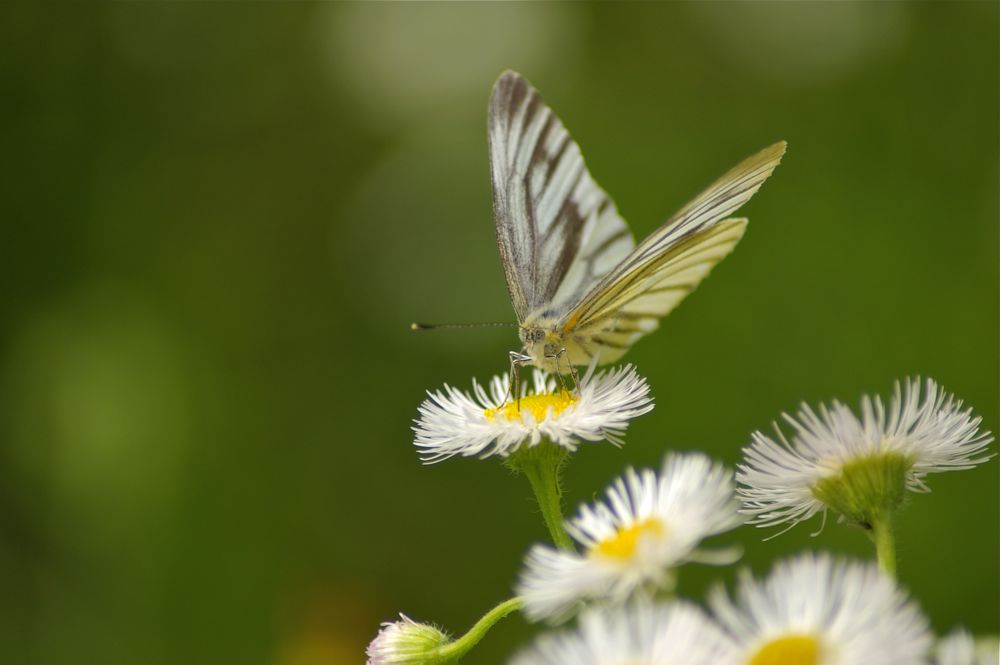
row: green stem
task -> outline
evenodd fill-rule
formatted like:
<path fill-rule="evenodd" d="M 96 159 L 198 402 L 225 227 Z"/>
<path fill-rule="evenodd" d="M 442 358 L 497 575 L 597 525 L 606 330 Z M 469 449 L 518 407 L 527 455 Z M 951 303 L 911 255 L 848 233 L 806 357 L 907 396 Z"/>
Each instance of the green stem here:
<path fill-rule="evenodd" d="M 433 650 L 427 655 L 426 662 L 452 663 L 456 662 L 475 646 L 498 621 L 513 612 L 521 609 L 523 605 L 523 600 L 517 596 L 501 603 L 489 611 L 480 619 L 463 635 L 455 640 Z"/>
<path fill-rule="evenodd" d="M 533 491 L 545 524 L 554 543 L 561 549 L 570 551 L 574 549 L 572 541 L 565 530 L 561 504 L 560 470 L 567 453 L 564 448 L 543 440 L 537 445 L 519 450 L 508 459 L 508 466 L 526 476 Z"/>
<path fill-rule="evenodd" d="M 557 470 L 550 466 L 539 465 L 526 468 L 524 472 L 533 490 L 547 528 L 554 543 L 560 548 L 566 550 L 573 550 L 573 545 L 564 527 L 561 505 L 561 493 Z"/>
<path fill-rule="evenodd" d="M 875 544 L 877 557 L 880 568 L 890 577 L 896 578 L 896 556 L 894 532 L 890 512 L 886 511 L 877 514 L 871 521 L 872 530 L 871 536 Z"/>

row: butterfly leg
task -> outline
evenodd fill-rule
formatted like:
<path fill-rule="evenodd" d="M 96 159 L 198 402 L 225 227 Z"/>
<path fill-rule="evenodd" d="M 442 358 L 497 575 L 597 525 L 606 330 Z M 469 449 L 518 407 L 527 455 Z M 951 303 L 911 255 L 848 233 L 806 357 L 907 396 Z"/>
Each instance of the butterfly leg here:
<path fill-rule="evenodd" d="M 566 391 L 567 387 L 563 373 L 561 371 L 561 360 L 563 352 L 554 355 L 546 356 L 547 359 L 555 361 L 555 368 L 556 366 L 555 374 L 561 389 L 561 390 Z"/>
<path fill-rule="evenodd" d="M 569 387 L 566 382 L 565 376 L 562 370 L 562 362 L 565 357 L 568 369 L 568 373 L 573 379 L 573 390 L 578 393 L 579 389 L 579 378 L 576 370 L 570 362 L 568 358 L 568 350 L 564 348 L 555 354 L 546 356 L 546 359 L 554 361 L 556 369 L 556 376 L 562 390 L 567 391 Z"/>
<path fill-rule="evenodd" d="M 575 367 L 571 364 L 569 364 L 570 371 L 573 378 L 574 385 L 576 394 L 579 395 L 580 391 L 580 379 L 577 371 Z"/>
<path fill-rule="evenodd" d="M 562 358 L 566 358 L 567 365 L 569 372 L 573 379 L 574 391 L 579 395 L 579 387 L 580 383 L 578 374 L 576 369 L 570 361 L 568 355 L 567 349 L 564 346 L 558 354 L 557 367 L 558 368 Z"/>
<path fill-rule="evenodd" d="M 520 369 L 522 365 L 530 361 L 531 357 L 515 351 L 509 351 L 510 367 L 510 374 L 508 384 L 508 391 L 503 401 L 500 406 L 504 405 L 512 398 L 516 398 L 518 411 L 520 408 L 520 399 L 521 395 L 520 386 Z"/>

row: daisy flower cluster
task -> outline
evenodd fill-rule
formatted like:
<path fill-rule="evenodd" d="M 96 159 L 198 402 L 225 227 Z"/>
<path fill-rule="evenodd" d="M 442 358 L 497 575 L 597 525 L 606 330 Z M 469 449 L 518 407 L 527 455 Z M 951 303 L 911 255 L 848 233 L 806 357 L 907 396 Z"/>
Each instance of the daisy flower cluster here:
<path fill-rule="evenodd" d="M 961 627 L 937 640 L 921 607 L 897 576 L 895 518 L 914 493 L 928 493 L 931 474 L 972 469 L 992 459 L 992 436 L 971 408 L 929 378 L 898 381 L 890 398 L 862 396 L 857 412 L 837 400 L 783 414 L 770 432 L 751 432 L 734 468 L 699 452 L 678 452 L 665 446 L 657 468 L 625 468 L 601 493 L 583 487 L 589 500 L 564 513 L 563 480 L 571 458 L 602 442 L 621 448 L 632 422 L 655 408 L 649 384 L 631 365 L 596 371 L 600 353 L 612 363 L 702 279 L 738 238 L 747 220 L 724 217 L 744 204 L 774 169 L 786 149 L 783 141 L 741 162 L 626 257 L 620 241 L 629 238 L 608 199 L 588 176 L 576 146 L 534 89 L 515 72 L 505 72 L 495 86 L 490 108 L 495 200 L 502 218 L 512 208 L 542 215 L 498 240 L 522 329 L 523 353 L 511 352 L 511 372 L 461 390 L 448 385 L 427 392 L 413 424 L 413 446 L 424 465 L 463 457 L 496 460 L 528 483 L 549 536 L 544 542 L 523 542 L 523 558 L 510 566 L 511 594 L 454 638 L 435 625 L 402 618 L 384 624 L 367 648 L 368 665 L 457 665 L 504 616 L 518 612 L 541 633 L 529 647 L 513 650 L 509 665 L 999 665 L 996 640 L 975 639 Z M 868 557 L 852 560 L 821 551 L 798 552 L 771 562 L 768 570 L 739 570 L 728 588 L 719 580 L 702 599 L 684 595 L 690 571 L 698 565 L 731 566 L 741 559 L 745 547 L 732 532 L 745 524 L 786 530 L 819 514 L 830 515 L 872 542 Z M 551 252 L 553 274 L 542 274 L 513 254 Z M 555 375 L 536 369 L 530 382 L 519 384 L 522 362 L 556 369 Z M 571 362 L 586 356 L 594 359 L 580 380 Z M 567 201 L 577 214 L 557 219 Z M 741 440 L 720 449 L 737 453 Z"/>
<path fill-rule="evenodd" d="M 436 626 L 402 618 L 384 625 L 367 649 L 368 665 L 448 665 L 459 662 L 504 615 L 520 611 L 527 620 L 551 626 L 532 645 L 515 651 L 509 665 L 998 665 L 996 642 L 977 640 L 961 629 L 937 641 L 922 610 L 896 580 L 892 518 L 910 492 L 926 492 L 929 474 L 971 468 L 989 460 L 992 438 L 973 411 L 930 379 L 899 382 L 889 400 L 864 395 L 857 414 L 840 402 L 801 407 L 771 433 L 754 432 L 735 471 L 699 452 L 667 452 L 657 469 L 626 469 L 598 497 L 562 517 L 562 474 L 569 456 L 585 442 L 622 446 L 629 423 L 654 409 L 649 385 L 631 365 L 597 373 L 593 364 L 577 384 L 535 369 L 532 382 L 514 393 L 508 376 L 498 376 L 465 392 L 449 386 L 428 392 L 413 427 L 415 448 L 424 464 L 456 457 L 497 458 L 529 480 L 552 541 L 528 545 L 513 586 L 514 596 L 486 613 L 464 634 L 453 638 Z M 812 551 L 778 561 L 764 577 L 741 570 L 733 592 L 716 583 L 701 604 L 678 595 L 678 578 L 690 564 L 730 565 L 740 560 L 742 548 L 731 544 L 705 545 L 745 524 L 788 528 L 821 512 L 864 529 L 876 545 L 873 560 L 852 560 Z"/>

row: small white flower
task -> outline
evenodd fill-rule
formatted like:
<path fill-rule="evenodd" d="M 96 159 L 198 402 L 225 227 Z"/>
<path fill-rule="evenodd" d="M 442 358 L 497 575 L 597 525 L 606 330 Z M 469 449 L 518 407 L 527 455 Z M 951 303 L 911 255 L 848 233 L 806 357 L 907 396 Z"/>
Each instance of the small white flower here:
<path fill-rule="evenodd" d="M 932 640 L 926 619 L 891 579 L 883 575 L 873 564 L 835 560 L 828 555 L 805 554 L 777 564 L 766 580 L 756 581 L 746 571 L 740 577 L 736 602 L 731 600 L 720 585 L 709 593 L 709 603 L 718 621 L 738 645 L 741 655 L 736 662 L 742 665 L 789 663 L 808 665 L 923 665 Z"/>
<path fill-rule="evenodd" d="M 487 457 L 494 455 L 509 456 L 526 442 L 533 447 L 545 438 L 571 451 L 581 442 L 607 440 L 619 446 L 630 420 L 652 410 L 653 404 L 646 381 L 630 365 L 594 375 L 593 365 L 581 380 L 578 392 L 561 388 L 557 378 L 535 369 L 533 390 L 525 389 L 521 398 L 503 403 L 509 392 L 509 376 L 495 376 L 489 383 L 489 393 L 475 380 L 472 395 L 446 385 L 442 391 L 431 392 L 419 408 L 419 416 L 413 428 L 416 436 L 414 443 L 425 463 L 432 463 L 457 455 Z"/>
<path fill-rule="evenodd" d="M 1000 665 L 1000 646 L 997 639 L 993 638 L 984 639 L 977 642 L 965 629 L 957 629 L 937 643 L 935 665 Z"/>
<path fill-rule="evenodd" d="M 729 563 L 737 557 L 731 551 L 722 559 L 709 553 L 697 552 L 696 548 L 704 538 L 732 529 L 740 523 L 731 472 L 700 453 L 668 454 L 659 475 L 648 469 L 639 472 L 629 469 L 607 489 L 605 502 L 582 507 L 575 518 L 567 522 L 567 533 L 583 547 L 583 553 L 559 550 L 546 545 L 536 545 L 528 553 L 516 593 L 524 599 L 526 615 L 532 620 L 565 618 L 577 604 L 586 599 L 606 599 L 619 603 L 641 588 L 671 588 L 674 581 L 674 567 L 686 562 Z"/>
<path fill-rule="evenodd" d="M 512 665 L 716 665 L 731 662 L 734 648 L 728 637 L 696 606 L 680 601 L 655 605 L 648 602 L 636 602 L 624 607 L 599 607 L 589 609 L 581 615 L 578 628 L 573 631 L 544 636 L 530 649 L 520 654 L 512 661 Z"/>
<path fill-rule="evenodd" d="M 451 641 L 446 634 L 432 626 L 415 622 L 401 613 L 399 621 L 383 623 L 379 632 L 369 645 L 366 652 L 368 658 L 367 665 L 425 665 L 438 661 L 432 658 L 433 650 Z"/>
<path fill-rule="evenodd" d="M 820 406 L 818 414 L 804 403 L 795 417 L 783 413 L 784 420 L 795 431 L 790 443 L 775 424 L 777 440 L 759 431 L 752 435 L 752 445 L 744 449 L 745 463 L 737 466 L 738 491 L 743 500 L 743 512 L 751 516 L 750 523 L 766 526 L 787 522 L 793 525 L 827 508 L 820 484 L 843 475 L 852 466 L 874 464 L 865 470 L 870 478 L 888 474 L 888 467 L 899 469 L 898 484 L 890 477 L 876 479 L 881 485 L 861 489 L 861 500 L 866 499 L 865 491 L 896 493 L 900 501 L 905 491 L 924 492 L 929 491 L 922 479 L 929 473 L 971 468 L 993 457 L 983 451 L 993 439 L 989 432 L 979 431 L 981 419 L 928 378 L 922 395 L 920 379 L 913 379 L 896 385 L 891 403 L 886 409 L 880 397 L 863 396 L 860 419 L 839 401 Z"/>

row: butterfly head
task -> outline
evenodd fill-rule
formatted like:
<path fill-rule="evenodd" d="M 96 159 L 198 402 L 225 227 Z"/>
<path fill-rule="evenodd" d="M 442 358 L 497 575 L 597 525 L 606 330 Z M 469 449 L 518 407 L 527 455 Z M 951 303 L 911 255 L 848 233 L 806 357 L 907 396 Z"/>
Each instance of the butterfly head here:
<path fill-rule="evenodd" d="M 557 329 L 543 326 L 533 323 L 527 323 L 519 328 L 519 333 L 523 346 L 524 353 L 532 358 L 534 366 L 545 368 L 553 364 L 552 360 L 564 349 L 564 341 Z"/>

